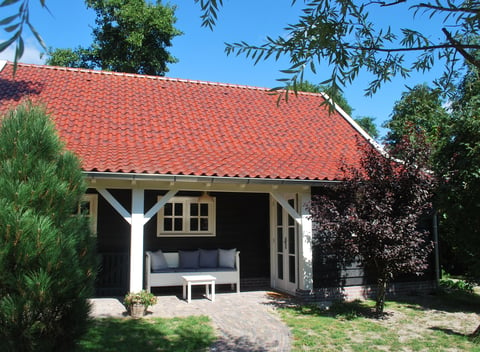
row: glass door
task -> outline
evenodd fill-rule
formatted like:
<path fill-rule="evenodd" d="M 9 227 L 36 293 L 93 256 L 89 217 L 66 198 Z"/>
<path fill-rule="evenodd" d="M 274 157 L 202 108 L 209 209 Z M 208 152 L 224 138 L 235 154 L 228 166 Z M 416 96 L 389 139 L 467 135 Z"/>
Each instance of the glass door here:
<path fill-rule="evenodd" d="M 295 293 L 297 280 L 297 226 L 295 221 L 281 205 L 276 202 L 275 227 L 275 236 L 274 240 L 275 250 L 275 287 L 279 289 Z M 286 198 L 289 204 L 289 205 L 296 210 L 296 201 L 293 196 Z"/>

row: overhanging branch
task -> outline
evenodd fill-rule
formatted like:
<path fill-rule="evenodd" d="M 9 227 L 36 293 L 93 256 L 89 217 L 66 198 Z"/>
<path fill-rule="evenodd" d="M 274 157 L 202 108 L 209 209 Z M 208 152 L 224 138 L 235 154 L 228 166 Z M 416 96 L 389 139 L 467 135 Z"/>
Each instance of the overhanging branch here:
<path fill-rule="evenodd" d="M 469 47 L 463 45 L 456 40 L 456 39 L 452 37 L 451 33 L 444 28 L 442 28 L 443 33 L 445 34 L 448 40 L 451 44 L 467 61 L 475 66 L 475 67 L 480 68 L 480 61 L 476 59 L 473 55 L 469 54 L 465 49 Z M 477 46 L 473 48 L 478 48 L 478 46 Z"/>

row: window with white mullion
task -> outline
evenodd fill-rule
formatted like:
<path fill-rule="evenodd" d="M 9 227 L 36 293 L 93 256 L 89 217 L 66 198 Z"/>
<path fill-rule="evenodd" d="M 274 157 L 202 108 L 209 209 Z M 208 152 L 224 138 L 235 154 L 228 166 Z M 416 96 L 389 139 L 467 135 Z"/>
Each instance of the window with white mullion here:
<path fill-rule="evenodd" d="M 201 199 L 198 197 L 174 197 L 158 212 L 157 231 L 157 236 L 215 236 L 215 198 L 210 197 L 210 200 Z"/>

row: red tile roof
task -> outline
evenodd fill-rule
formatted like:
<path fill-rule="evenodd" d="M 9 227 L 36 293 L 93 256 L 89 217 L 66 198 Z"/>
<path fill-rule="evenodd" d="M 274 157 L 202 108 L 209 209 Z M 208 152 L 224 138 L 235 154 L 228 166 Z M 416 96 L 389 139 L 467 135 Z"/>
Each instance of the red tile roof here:
<path fill-rule="evenodd" d="M 12 77 L 13 65 L 8 62 L 0 74 L 0 114 L 27 98 L 45 104 L 68 148 L 80 156 L 84 171 L 185 175 L 320 180 L 334 180 L 340 177 L 339 167 L 342 159 L 349 163 L 357 163 L 359 157 L 355 136 L 363 137 L 349 121 L 338 113 L 329 114 L 327 106 L 319 106 L 325 99 L 319 94 L 299 93 L 297 97 L 291 94 L 288 101 L 277 104 L 277 96 L 270 95 L 268 89 L 157 77 L 35 65 L 19 64 L 16 76 Z"/>

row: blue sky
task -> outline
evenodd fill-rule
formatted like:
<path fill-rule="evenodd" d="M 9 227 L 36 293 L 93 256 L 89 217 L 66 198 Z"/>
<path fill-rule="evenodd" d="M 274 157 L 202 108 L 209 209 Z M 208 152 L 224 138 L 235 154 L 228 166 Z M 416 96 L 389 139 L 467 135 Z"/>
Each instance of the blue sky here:
<path fill-rule="evenodd" d="M 254 66 L 252 61 L 243 57 L 227 56 L 224 52 L 225 42 L 245 41 L 254 44 L 261 44 L 266 35 L 275 36 L 287 34 L 283 29 L 288 23 L 293 23 L 300 13 L 301 0 L 294 8 L 290 6 L 292 0 L 224 0 L 224 6 L 220 11 L 217 25 L 213 31 L 201 27 L 200 10 L 193 0 L 173 0 L 168 2 L 177 6 L 176 16 L 177 20 L 176 27 L 185 34 L 175 39 L 170 51 L 180 62 L 171 66 L 166 76 L 178 78 L 218 82 L 271 88 L 279 85 L 276 79 L 286 77 L 278 71 L 289 67 L 288 59 L 264 61 Z M 95 18 L 93 10 L 87 10 L 83 0 L 46 0 L 52 15 L 39 7 L 37 0 L 30 3 L 32 7 L 31 20 L 49 47 L 64 48 L 91 45 L 91 31 Z M 353 117 L 366 116 L 374 117 L 377 125 L 381 125 L 390 116 L 394 102 L 398 100 L 407 85 L 411 87 L 418 83 L 431 83 L 433 79 L 439 75 L 438 71 L 422 75 L 415 72 L 410 79 L 394 78 L 392 82 L 388 83 L 373 97 L 365 97 L 363 90 L 367 87 L 368 77 L 362 73 L 354 84 L 346 88 L 344 94 L 350 104 L 354 108 Z M 373 13 L 380 24 L 388 25 L 408 26 L 412 24 L 411 16 L 407 12 L 405 6 L 399 6 L 387 13 Z M 41 49 L 35 42 L 30 34 L 26 32 L 27 52 L 20 61 L 30 63 L 42 63 L 40 56 Z M 318 68 L 316 75 L 308 73 L 305 78 L 314 83 L 318 83 L 329 77 L 327 68 Z M 424 29 L 431 23 L 426 16 L 415 18 L 414 25 Z M 0 59 L 12 59 L 11 52 L 0 53 Z M 7 16 L 1 13 L 0 17 Z"/>

